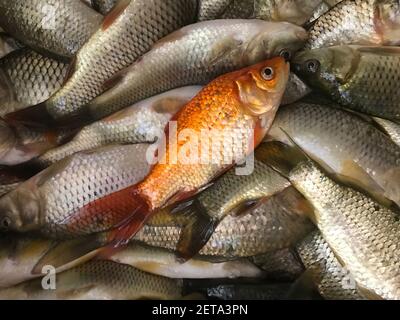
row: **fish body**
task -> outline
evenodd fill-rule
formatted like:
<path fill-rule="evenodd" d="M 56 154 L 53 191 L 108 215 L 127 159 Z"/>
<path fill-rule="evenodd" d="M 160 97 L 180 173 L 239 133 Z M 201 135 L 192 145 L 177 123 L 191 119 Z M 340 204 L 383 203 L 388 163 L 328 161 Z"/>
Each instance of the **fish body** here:
<path fill-rule="evenodd" d="M 399 81 L 400 53 L 400 49 L 396 47 L 369 47 L 347 46 L 332 47 L 305 51 L 297 55 L 294 60 L 294 66 L 296 73 L 314 89 L 320 90 L 335 101 L 348 108 L 356 111 L 398 122 L 400 118 L 399 92 Z"/>
<path fill-rule="evenodd" d="M 162 136 L 164 130 L 168 122 L 180 109 L 183 106 L 198 93 L 201 88 L 200 86 L 192 86 L 173 90 L 139 102 L 110 116 L 96 122 L 83 128 L 77 134 L 71 141 L 57 148 L 50 150 L 41 156 L 38 161 L 45 166 L 47 166 L 77 152 L 89 150 L 110 144 L 147 143 L 153 142 Z"/>
<path fill-rule="evenodd" d="M 141 100 L 171 89 L 188 85 L 205 85 L 222 74 L 236 70 L 259 62 L 265 59 L 282 54 L 292 54 L 301 47 L 306 37 L 306 33 L 302 28 L 285 23 L 275 23 L 256 20 L 218 20 L 198 23 L 179 30 L 158 42 L 151 51 L 144 55 L 139 61 L 128 68 L 115 77 L 114 85 L 107 91 L 88 104 L 87 108 L 93 118 L 98 119 Z"/>
<path fill-rule="evenodd" d="M 233 278 L 246 277 L 250 278 L 263 276 L 263 272 L 256 266 L 246 259 L 239 259 L 224 261 L 214 262 L 206 257 L 197 257 L 182 264 L 177 260 L 174 252 L 168 250 L 140 245 L 132 242 L 127 248 L 112 255 L 109 259 L 116 262 L 129 265 L 143 271 L 175 279 L 179 279 L 183 278 L 188 279 L 223 278 Z"/>
<path fill-rule="evenodd" d="M 102 25 L 92 36 L 78 52 L 72 64 L 68 79 L 62 88 L 44 103 L 30 108 L 19 114 L 10 115 L 11 118 L 22 120 L 44 126 L 49 126 L 62 119 L 68 119 L 74 123 L 78 122 L 76 116 L 81 124 L 89 121 L 85 117 L 84 106 L 106 89 L 105 82 L 118 72 L 131 64 L 145 53 L 150 50 L 155 42 L 172 32 L 186 25 L 194 22 L 197 6 L 197 0 L 144 0 L 134 1 L 124 0 L 119 2 L 104 20 Z"/>
<path fill-rule="evenodd" d="M 215 256 L 228 258 L 249 257 L 266 253 L 289 247 L 293 245 L 312 230 L 313 226 L 306 216 L 308 207 L 304 205 L 304 200 L 293 201 L 293 197 L 288 196 L 294 190 L 287 190 L 269 199 L 241 216 L 227 215 L 219 224 L 204 247 L 198 253 L 205 256 Z M 176 251 L 182 229 L 188 222 L 188 217 L 164 212 L 154 215 L 143 228 L 135 235 L 134 240 L 156 247 L 165 248 Z"/>
<path fill-rule="evenodd" d="M 101 14 L 98 13 L 81 1 L 69 0 L 60 1 L 54 0 L 18 0 L 14 1 L 2 0 L 0 3 L 0 10 L 1 14 L 0 25 L 5 31 L 23 43 L 42 52 L 59 56 L 65 58 L 71 58 L 98 28 L 103 18 Z"/>
<path fill-rule="evenodd" d="M 400 256 L 397 249 L 400 238 L 400 226 L 399 213 L 385 207 L 363 193 L 349 187 L 341 185 L 329 177 L 301 152 L 283 144 L 275 144 L 270 153 L 269 161 L 274 168 L 289 178 L 295 188 L 307 198 L 315 209 L 311 216 L 326 241 L 341 263 L 348 270 L 361 293 L 368 299 L 400 299 Z"/>
<path fill-rule="evenodd" d="M 310 49 L 349 44 L 368 45 L 398 45 L 400 40 L 399 27 L 400 20 L 399 17 L 400 4 L 395 0 L 343 0 L 325 14 L 320 17 L 311 28 L 309 32 L 310 36 L 308 41 L 306 47 Z"/>
<path fill-rule="evenodd" d="M 156 147 L 157 152 L 152 170 L 142 182 L 110 195 L 90 204 L 85 210 L 90 216 L 97 212 L 107 212 L 111 215 L 125 210 L 128 223 L 115 236 L 114 242 L 121 243 L 138 231 L 145 221 L 155 210 L 176 202 L 185 200 L 197 193 L 211 181 L 226 171 L 234 164 L 244 160 L 262 140 L 270 126 L 283 95 L 289 75 L 289 66 L 283 57 L 277 57 L 244 69 L 221 76 L 202 89 L 199 94 L 180 110 L 174 118 L 175 129 L 169 130 L 166 139 Z M 171 134 L 171 130 L 175 130 L 176 134 Z"/>
<path fill-rule="evenodd" d="M 34 104 L 42 102 L 49 98 L 54 93 L 61 88 L 68 71 L 68 63 L 59 60 L 44 56 L 28 48 L 21 48 L 10 53 L 6 56 L 0 59 L 0 102 L 1 106 L 0 115 L 3 116 L 11 112 L 23 109 Z"/>
<path fill-rule="evenodd" d="M 296 246 L 296 250 L 305 268 L 314 273 L 315 284 L 317 287 L 319 292 L 324 299 L 333 300 L 360 300 L 364 299 L 357 289 L 356 284 L 349 273 L 340 263 L 326 241 L 317 230 L 308 236 Z"/>
<path fill-rule="evenodd" d="M 67 238 L 106 230 L 111 228 L 120 220 L 110 220 L 101 215 L 97 216 L 90 215 L 83 218 L 80 214 L 82 208 L 91 202 L 138 182 L 146 176 L 150 166 L 146 158 L 146 151 L 149 145 L 139 144 L 140 145 L 110 146 L 89 152 L 77 154 L 51 166 L 20 185 L 15 189 L 0 199 L 2 216 L 1 220 L 3 228 L 22 232 L 36 230 L 50 237 L 57 238 Z"/>
<path fill-rule="evenodd" d="M 0 291 L 0 299 L 31 300 L 63 300 L 67 299 L 76 300 L 122 300 L 145 299 L 160 299 L 164 300 L 182 298 L 182 280 L 170 279 L 143 272 L 127 265 L 105 260 L 95 260 L 66 271 L 56 276 L 56 290 L 44 290 L 42 286 L 42 279 L 35 279 L 10 288 L 4 289 Z"/>
<path fill-rule="evenodd" d="M 356 115 L 343 110 L 322 105 L 307 103 L 298 103 L 293 105 L 282 107 L 277 114 L 275 121 L 267 135 L 267 139 L 279 141 L 288 144 L 292 144 L 287 134 L 310 156 L 332 174 L 356 185 L 366 192 L 376 195 L 380 198 L 387 198 L 400 205 L 400 187 L 399 183 L 400 171 L 400 148 L 388 137 L 373 125 L 364 121 Z"/>

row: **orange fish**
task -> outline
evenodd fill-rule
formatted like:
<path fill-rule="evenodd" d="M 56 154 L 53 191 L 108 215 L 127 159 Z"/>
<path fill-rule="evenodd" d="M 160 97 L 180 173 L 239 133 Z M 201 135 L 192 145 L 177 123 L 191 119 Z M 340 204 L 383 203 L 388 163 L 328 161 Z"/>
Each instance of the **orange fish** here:
<path fill-rule="evenodd" d="M 96 212 L 103 212 L 107 216 L 127 216 L 126 220 L 121 223 L 110 240 L 117 244 L 121 244 L 129 239 L 137 232 L 156 209 L 187 199 L 202 190 L 211 181 L 229 169 L 240 160 L 246 158 L 262 140 L 272 124 L 287 84 L 289 73 L 289 64 L 280 56 L 244 69 L 221 76 L 209 84 L 178 113 L 172 121 L 176 121 L 176 135 L 171 135 L 171 125 L 166 131 L 165 150 L 158 153 L 158 160 L 147 177 L 140 183 L 97 200 L 84 207 L 81 213 L 84 217 L 90 216 Z"/>

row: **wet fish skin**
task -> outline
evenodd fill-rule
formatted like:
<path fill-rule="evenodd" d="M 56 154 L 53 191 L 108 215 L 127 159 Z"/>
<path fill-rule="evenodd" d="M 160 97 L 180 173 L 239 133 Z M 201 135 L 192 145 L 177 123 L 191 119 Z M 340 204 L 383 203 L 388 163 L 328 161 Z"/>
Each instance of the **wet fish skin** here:
<path fill-rule="evenodd" d="M 384 119 L 373 117 L 374 121 L 384 130 L 397 145 L 400 146 L 400 125 L 391 121 Z"/>
<path fill-rule="evenodd" d="M 3 116 L 8 113 L 26 108 L 34 104 L 42 102 L 49 98 L 54 93 L 61 88 L 68 70 L 68 64 L 59 60 L 44 56 L 28 48 L 21 48 L 10 53 L 0 60 L 0 115 Z"/>
<path fill-rule="evenodd" d="M 289 134 L 295 142 L 310 156 L 332 174 L 356 185 L 360 188 L 381 198 L 387 198 L 400 205 L 400 187 L 399 183 L 400 171 L 400 148 L 372 124 L 366 122 L 352 113 L 330 106 L 302 102 L 289 106 L 281 107 L 270 130 L 267 135 L 267 140 L 274 140 L 289 144 L 293 144 L 285 133 Z"/>
<path fill-rule="evenodd" d="M 315 275 L 315 284 L 317 287 L 319 292 L 324 299 L 333 300 L 364 300 L 364 298 L 357 289 L 355 282 L 351 285 L 353 281 L 349 273 L 340 263 L 327 243 L 322 236 L 319 231 L 315 231 L 308 236 L 296 246 L 296 250 L 305 268 L 311 270 Z"/>
<path fill-rule="evenodd" d="M 14 231 L 23 232 L 36 230 L 49 237 L 60 239 L 84 235 L 109 229 L 119 222 L 108 218 L 103 218 L 101 214 L 97 216 L 82 216 L 79 211 L 87 204 L 106 195 L 138 182 L 145 177 L 149 170 L 149 164 L 146 158 L 146 151 L 149 145 L 143 144 L 138 145 L 110 146 L 87 152 L 77 154 L 51 166 L 22 184 L 0 199 L 1 217 L 2 226 Z"/>
<path fill-rule="evenodd" d="M 273 197 L 264 203 L 239 217 L 227 215 L 220 223 L 205 246 L 199 251 L 200 255 L 230 258 L 247 257 L 258 255 L 292 246 L 310 232 L 314 227 L 305 215 L 308 208 L 303 206 L 298 206 L 291 197 L 286 198 L 288 192 L 293 192 L 293 190 L 284 192 Z M 188 221 L 187 217 L 166 212 L 162 212 L 153 216 L 133 239 L 151 246 L 176 250 L 182 228 Z"/>
<path fill-rule="evenodd" d="M 37 160 L 46 167 L 76 152 L 92 149 L 109 144 L 146 143 L 154 142 L 161 136 L 168 122 L 176 112 L 199 92 L 202 86 L 190 86 L 173 90 L 139 102 L 108 117 L 85 127 L 69 142 L 57 148 L 50 150 Z"/>
<path fill-rule="evenodd" d="M 102 15 L 98 13 L 81 1 L 69 0 L 62 1 L 52 0 L 18 0 L 14 1 L 2 0 L 0 3 L 0 10 L 1 14 L 0 25 L 5 31 L 20 41 L 31 47 L 36 49 L 43 53 L 50 53 L 65 58 L 71 58 L 96 30 L 103 19 Z"/>
<path fill-rule="evenodd" d="M 68 79 L 62 88 L 44 103 L 27 109 L 22 112 L 8 115 L 11 120 L 28 123 L 32 125 L 53 126 L 60 122 L 72 124 L 81 123 L 88 123 L 85 105 L 108 88 L 104 83 L 119 71 L 133 63 L 153 46 L 156 41 L 185 25 L 194 22 L 197 8 L 197 0 L 139 0 L 135 1 L 121 0 L 105 19 L 102 25 L 85 44 L 79 51 L 74 59 Z"/>
<path fill-rule="evenodd" d="M 0 291 L 0 299 L 47 300 L 69 299 L 74 300 L 122 300 L 145 299 L 176 299 L 182 297 L 182 280 L 170 279 L 143 272 L 130 266 L 105 260 L 95 260 L 69 270 L 57 275 L 56 280 L 56 290 L 43 290 L 41 283 L 42 279 L 37 279 L 26 282 L 14 287 L 4 289 Z"/>
<path fill-rule="evenodd" d="M 350 109 L 360 112 L 394 121 L 400 121 L 400 107 L 398 102 L 399 94 L 398 86 L 399 76 L 397 71 L 400 67 L 400 50 L 396 47 L 369 47 L 347 46 L 332 47 L 305 51 L 297 55 L 294 60 L 294 69 L 301 79 L 305 80 L 312 88 L 320 90 L 335 101 Z"/>
<path fill-rule="evenodd" d="M 307 48 L 312 49 L 332 46 L 349 44 L 370 45 L 398 45 L 400 40 L 399 27 L 400 22 L 399 17 L 400 4 L 395 0 L 344 0 L 318 19 L 311 29 L 309 40 L 306 45 Z"/>
<path fill-rule="evenodd" d="M 306 25 L 310 25 L 313 23 L 323 15 L 326 13 L 333 7 L 342 1 L 343 0 L 324 0 L 316 7 L 312 16 L 308 22 L 307 21 Z"/>
<path fill-rule="evenodd" d="M 234 0 L 199 0 L 199 9 L 197 21 L 201 21 L 214 20 L 221 17 L 224 12 L 233 1 Z"/>
<path fill-rule="evenodd" d="M 285 52 L 291 55 L 301 47 L 307 37 L 306 33 L 302 28 L 285 23 L 275 23 L 256 20 L 218 20 L 198 23 L 179 30 L 158 42 L 149 53 L 145 54 L 140 60 L 119 74 L 113 87 L 89 103 L 87 107 L 92 117 L 96 119 L 100 118 L 143 99 L 167 90 L 187 85 L 205 85 L 218 76 L 250 65 Z"/>
<path fill-rule="evenodd" d="M 291 147 L 275 144 L 270 153 L 269 161 L 274 168 L 289 178 L 295 188 L 307 198 L 315 209 L 311 217 L 325 239 L 343 265 L 347 268 L 364 296 L 371 299 L 400 299 L 400 285 L 399 277 L 400 257 L 397 248 L 400 238 L 400 228 L 399 213 L 383 206 L 368 196 L 349 187 L 340 185 L 329 177 L 323 172 L 301 152 L 295 151 Z"/>

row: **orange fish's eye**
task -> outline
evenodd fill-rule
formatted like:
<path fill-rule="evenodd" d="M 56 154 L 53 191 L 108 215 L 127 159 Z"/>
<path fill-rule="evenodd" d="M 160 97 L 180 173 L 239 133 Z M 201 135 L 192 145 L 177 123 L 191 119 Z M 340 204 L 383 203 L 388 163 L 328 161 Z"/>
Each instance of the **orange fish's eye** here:
<path fill-rule="evenodd" d="M 275 75 L 274 69 L 271 67 L 266 67 L 261 70 L 261 74 L 262 78 L 268 81 L 274 79 Z"/>

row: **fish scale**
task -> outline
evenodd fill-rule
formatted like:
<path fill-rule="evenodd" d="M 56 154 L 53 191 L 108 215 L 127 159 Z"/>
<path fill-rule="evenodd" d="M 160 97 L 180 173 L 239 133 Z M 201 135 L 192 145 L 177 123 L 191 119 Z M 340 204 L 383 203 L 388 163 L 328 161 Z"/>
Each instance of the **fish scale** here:
<path fill-rule="evenodd" d="M 0 206 L 7 215 L 15 214 L 20 215 L 22 228 L 35 229 L 50 237 L 62 238 L 102 231 L 113 227 L 122 217 L 106 215 L 102 212 L 98 215 L 87 215 L 76 217 L 84 206 L 111 193 L 118 191 L 130 185 L 138 182 L 146 176 L 150 166 L 146 159 L 146 151 L 149 145 L 143 144 L 138 145 L 110 146 L 89 152 L 77 154 L 51 166 L 19 186 L 18 188 L 9 193 L 0 200 Z M 33 222 L 25 215 L 34 213 L 25 208 L 30 208 L 35 212 L 36 218 L 33 226 L 29 225 Z"/>
<path fill-rule="evenodd" d="M 0 60 L 0 69 L 3 74 L 0 78 L 4 80 L 0 81 L 1 89 L 8 93 L 1 98 L 1 108 L 0 115 L 4 115 L 10 112 L 16 111 L 37 103 L 43 102 L 61 87 L 67 73 L 68 68 L 68 64 L 58 60 L 44 56 L 28 48 L 22 48 L 12 52 Z"/>
<path fill-rule="evenodd" d="M 180 298 L 182 294 L 182 280 L 178 279 L 171 279 L 144 272 L 127 265 L 105 260 L 94 260 L 58 274 L 56 278 L 56 290 L 43 290 L 41 283 L 42 279 L 34 280 L 6 289 L 0 290 L 0 299 L 10 298 L 17 299 L 82 299 L 89 300 L 93 299 L 98 300 L 123 299 L 173 299 Z"/>
<path fill-rule="evenodd" d="M 104 90 L 103 83 L 117 72 L 132 63 L 140 56 L 151 48 L 155 41 L 175 30 L 194 21 L 196 6 L 196 0 L 166 0 L 139 0 L 130 2 L 123 1 L 118 4 L 116 10 L 123 10 L 119 16 L 115 17 L 117 11 L 109 15 L 105 20 L 102 27 L 91 37 L 77 54 L 75 61 L 73 73 L 62 89 L 49 99 L 46 103 L 47 111 L 55 118 L 66 116 L 79 112 L 84 105 Z"/>
<path fill-rule="evenodd" d="M 293 105 L 280 108 L 276 118 L 268 134 L 268 139 L 280 141 L 285 143 L 292 144 L 286 134 L 290 135 L 296 143 L 316 161 L 326 167 L 335 174 L 348 177 L 361 188 L 368 192 L 375 192 L 400 204 L 400 190 L 398 177 L 400 173 L 400 148 L 383 133 L 372 125 L 364 121 L 357 116 L 343 110 L 322 105 L 307 103 L 298 103 Z M 364 173 L 365 177 L 360 177 L 360 170 Z M 380 188 L 374 187 L 374 183 L 380 186 Z"/>
<path fill-rule="evenodd" d="M 89 150 L 104 145 L 116 143 L 126 144 L 129 143 L 139 143 L 152 142 L 162 135 L 163 131 L 171 117 L 200 90 L 201 86 L 194 86 L 176 89 L 154 97 L 147 99 L 108 117 L 83 128 L 71 141 L 42 155 L 38 160 L 42 164 L 47 166 L 68 156 L 79 151 Z"/>
<path fill-rule="evenodd" d="M 194 84 L 199 85 L 206 84 L 221 74 L 236 70 L 279 54 L 281 50 L 286 49 L 292 52 L 296 51 L 301 45 L 306 36 L 305 31 L 301 28 L 285 23 L 272 23 L 254 20 L 220 20 L 203 22 L 181 29 L 157 43 L 154 48 L 137 62 L 120 74 L 114 87 L 110 89 L 89 103 L 87 107 L 93 117 L 97 119 L 103 117 L 143 99 L 177 87 Z"/>
<path fill-rule="evenodd" d="M 374 17 L 374 5 L 377 0 L 361 0 L 349 1 L 345 0 L 340 3 L 321 17 L 316 22 L 309 32 L 309 39 L 305 47 L 311 49 L 339 44 L 352 43 L 356 38 L 359 45 L 363 43 L 370 44 L 374 43 L 379 44 L 380 40 L 375 30 Z"/>
<path fill-rule="evenodd" d="M 400 257 L 396 249 L 400 239 L 400 222 L 398 218 L 398 214 L 384 207 L 362 194 L 350 188 L 339 185 L 330 179 L 315 166 L 307 162 L 298 164 L 289 175 L 291 182 L 312 204 L 316 210 L 315 221 L 322 234 L 333 250 L 340 259 L 344 263 L 358 285 L 365 289 L 371 296 L 379 296 L 385 299 L 400 299 Z"/>
<path fill-rule="evenodd" d="M 277 195 L 259 206 L 251 210 L 246 214 L 237 217 L 233 215 L 226 216 L 217 227 L 205 246 L 200 250 L 199 255 L 229 257 L 247 257 L 265 253 L 288 247 L 300 239 L 313 229 L 313 224 L 304 216 L 305 212 L 304 208 L 297 210 L 291 207 L 292 203 L 283 201 L 282 196 Z M 180 238 L 182 228 L 187 222 L 187 218 L 177 216 L 171 220 L 173 216 L 163 214 L 154 216 L 143 229 L 138 232 L 134 239 L 152 246 L 176 250 L 178 242 Z"/>
<path fill-rule="evenodd" d="M 296 246 L 296 250 L 306 269 L 312 270 L 316 277 L 315 281 L 320 293 L 325 299 L 336 300 L 363 300 L 364 298 L 357 289 L 348 271 L 342 266 L 335 256 L 328 244 L 321 235 L 319 231 L 314 231 Z"/>
<path fill-rule="evenodd" d="M 78 50 L 89 38 L 99 26 L 103 18 L 102 15 L 93 10 L 81 1 L 71 0 L 16 0 L 14 1 L 0 0 L 0 10 L 1 14 L 0 25 L 3 29 L 25 44 L 42 52 L 59 56 L 65 58 L 71 58 Z"/>

